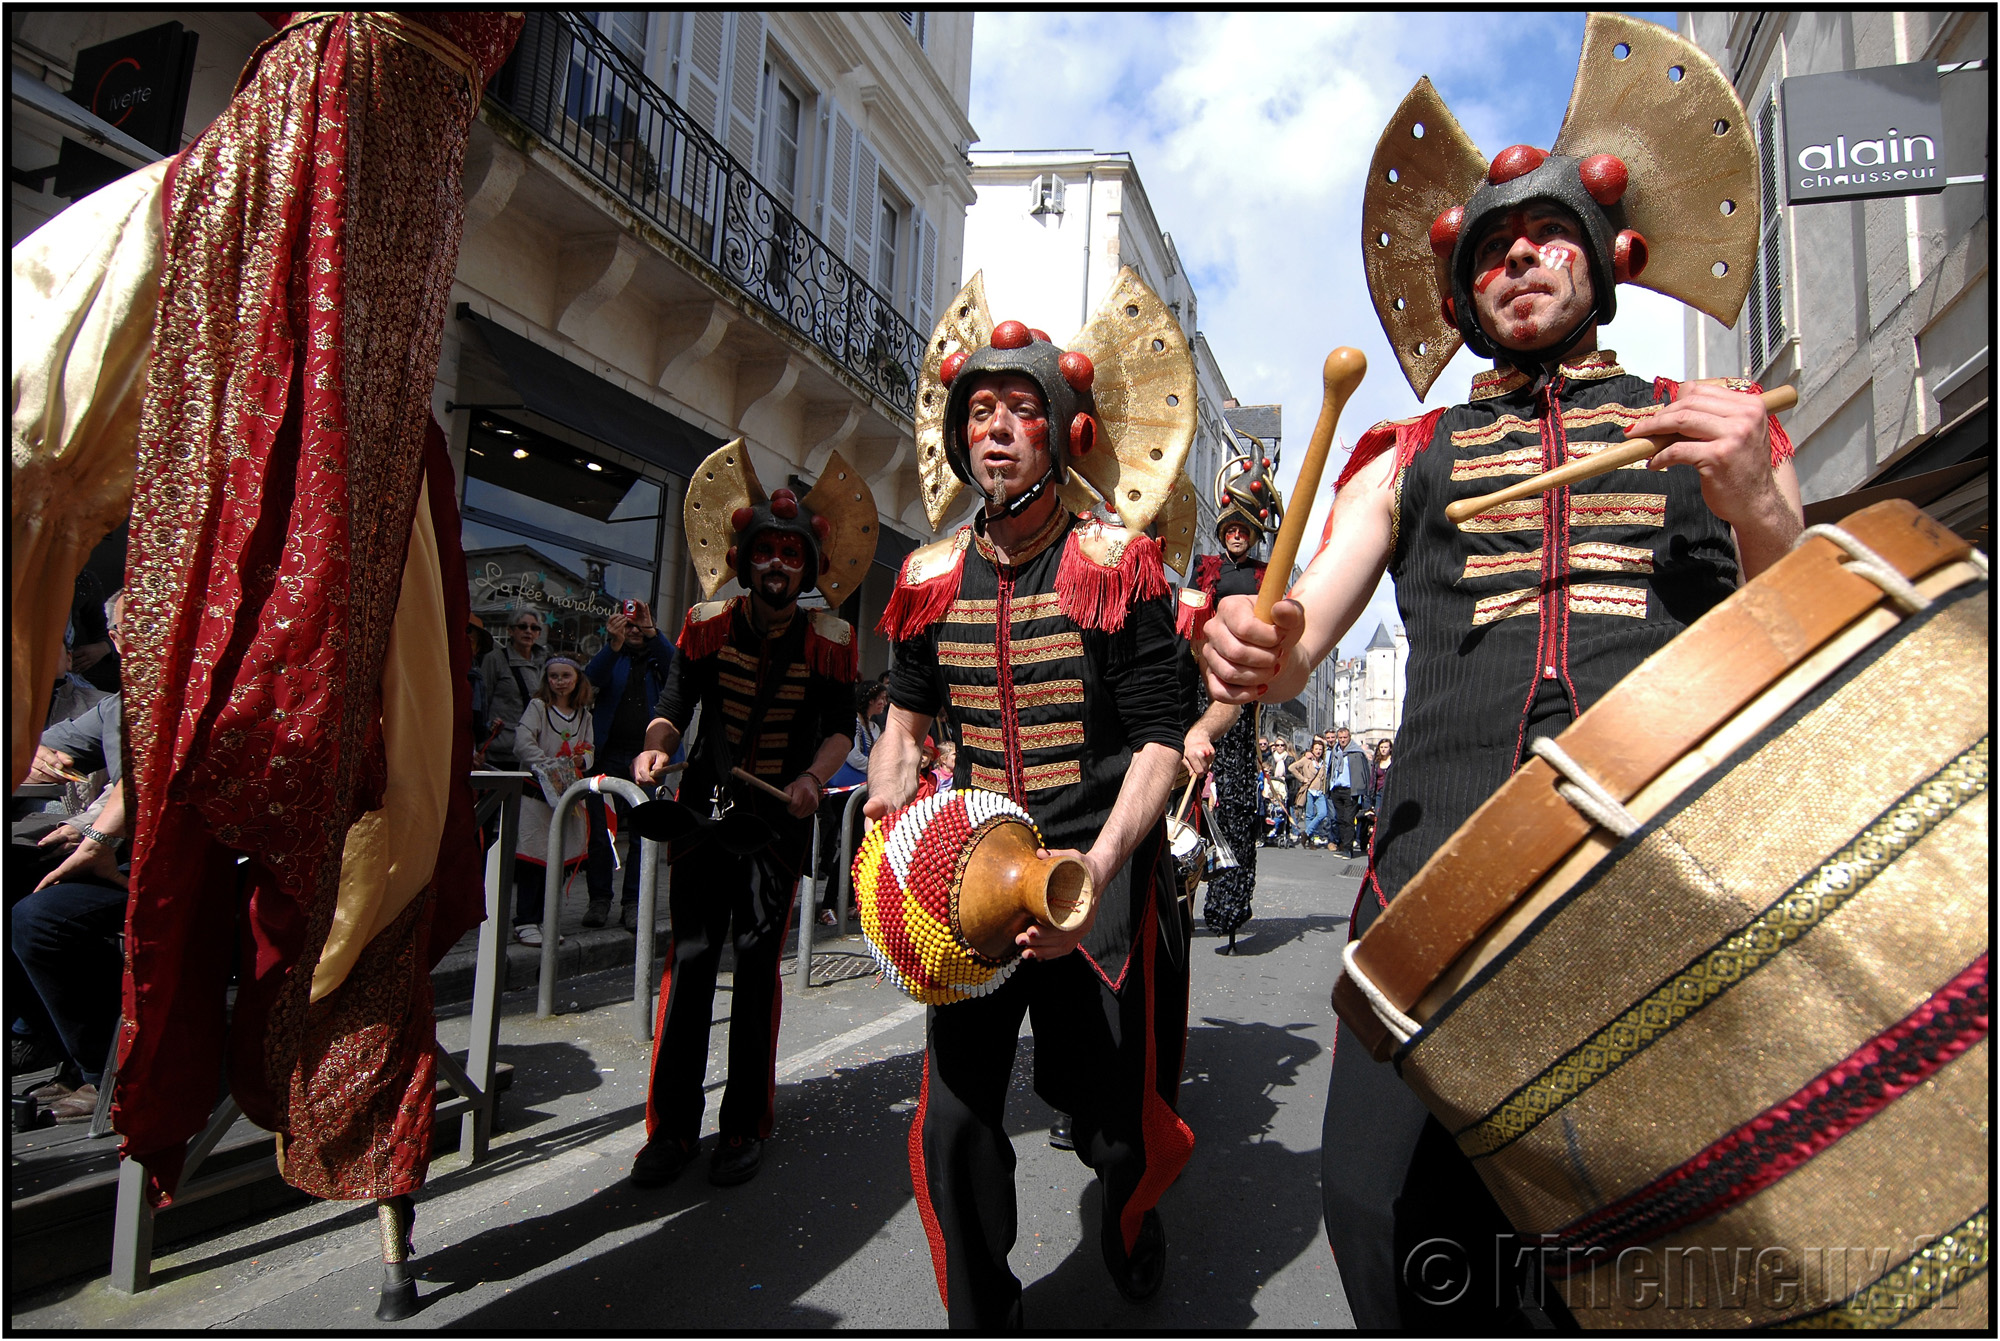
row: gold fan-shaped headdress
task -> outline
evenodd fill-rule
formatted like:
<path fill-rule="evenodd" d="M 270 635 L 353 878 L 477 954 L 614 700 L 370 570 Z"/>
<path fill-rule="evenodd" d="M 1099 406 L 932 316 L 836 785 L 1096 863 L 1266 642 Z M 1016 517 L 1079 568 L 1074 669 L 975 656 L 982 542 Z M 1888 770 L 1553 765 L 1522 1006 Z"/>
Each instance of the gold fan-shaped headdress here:
<path fill-rule="evenodd" d="M 1067 343 L 1067 351 L 1086 355 L 1091 369 L 1088 398 L 1100 432 L 1094 449 L 1067 464 L 1134 531 L 1148 528 L 1173 489 L 1194 437 L 1196 422 L 1195 372 L 1189 342 L 1171 311 L 1131 268 L 1125 267 L 1091 321 Z M 983 274 L 977 272 L 947 307 L 927 346 L 918 389 L 916 427 L 922 498 L 933 530 L 938 530 L 954 509 L 963 485 L 950 462 L 945 419 L 952 397 L 942 374 L 946 360 L 959 353 L 974 354 L 990 348 L 996 326 L 986 305 Z M 1067 433 L 1068 425 L 1051 425 L 1052 447 Z M 1065 477 L 1065 498 L 1079 497 Z"/>
<path fill-rule="evenodd" d="M 1614 226 L 1641 235 L 1641 268 L 1629 279 L 1733 325 L 1749 290 L 1760 236 L 1756 147 L 1741 103 L 1727 76 L 1694 44 L 1663 27 L 1618 14 L 1600 12 L 1589 15 L 1576 81 L 1552 155 L 1577 160 L 1614 155 L 1627 175 L 1621 198 L 1606 207 Z M 1452 289 L 1448 257 L 1433 252 L 1431 230 L 1447 210 L 1464 205 L 1487 183 L 1490 166 L 1451 114 L 1428 78 L 1421 78 L 1400 105 L 1376 145 L 1363 198 L 1363 262 L 1373 303 L 1403 371 L 1420 398 L 1465 340 L 1456 322 L 1442 308 Z"/>
<path fill-rule="evenodd" d="M 741 542 L 756 530 L 777 529 L 802 536 L 820 567 L 813 579 L 831 607 L 841 605 L 859 586 L 872 562 L 878 539 L 878 516 L 872 493 L 862 476 L 836 451 L 831 452 L 817 484 L 800 500 L 787 488 L 767 496 L 758 479 L 743 440 L 739 437 L 717 449 L 697 467 L 684 500 L 684 530 L 705 600 L 735 576 L 741 580 Z"/>

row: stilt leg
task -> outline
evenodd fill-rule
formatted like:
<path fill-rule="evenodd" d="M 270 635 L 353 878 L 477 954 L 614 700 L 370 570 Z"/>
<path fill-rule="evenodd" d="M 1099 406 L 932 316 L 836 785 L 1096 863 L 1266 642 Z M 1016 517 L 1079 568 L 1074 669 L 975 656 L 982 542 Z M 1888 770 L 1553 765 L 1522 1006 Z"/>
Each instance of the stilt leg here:
<path fill-rule="evenodd" d="M 414 1209 L 411 1197 L 406 1194 L 377 1200 L 378 1221 L 383 1251 L 384 1271 L 375 1317 L 379 1320 L 392 1321 L 405 1319 L 418 1312 L 418 1298 L 410 1260 L 413 1256 L 412 1238 Z"/>

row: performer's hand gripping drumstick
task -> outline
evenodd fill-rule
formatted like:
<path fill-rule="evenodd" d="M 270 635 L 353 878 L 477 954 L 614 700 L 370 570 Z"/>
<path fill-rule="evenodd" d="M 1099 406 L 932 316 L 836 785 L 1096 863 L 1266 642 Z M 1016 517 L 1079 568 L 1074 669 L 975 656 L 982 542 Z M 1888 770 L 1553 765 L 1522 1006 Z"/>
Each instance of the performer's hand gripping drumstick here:
<path fill-rule="evenodd" d="M 1446 518 L 1458 525 L 1503 504 L 1539 495 L 1553 489 L 1587 480 L 1652 458 L 1673 444 L 1674 439 L 1636 437 L 1587 458 L 1571 462 L 1489 494 L 1450 503 L 1445 509 Z M 1798 399 L 1797 389 L 1791 386 L 1781 386 L 1762 393 L 1761 400 L 1767 412 L 1776 413 L 1794 408 Z"/>
<path fill-rule="evenodd" d="M 1288 509 L 1279 529 L 1257 597 L 1256 610 L 1259 619 L 1269 623 L 1274 608 L 1286 590 L 1320 480 L 1340 413 L 1366 373 L 1367 359 L 1359 349 L 1343 346 L 1329 353 L 1323 367 L 1323 399 L 1320 414 L 1312 434 L 1291 497 L 1304 503 Z"/>

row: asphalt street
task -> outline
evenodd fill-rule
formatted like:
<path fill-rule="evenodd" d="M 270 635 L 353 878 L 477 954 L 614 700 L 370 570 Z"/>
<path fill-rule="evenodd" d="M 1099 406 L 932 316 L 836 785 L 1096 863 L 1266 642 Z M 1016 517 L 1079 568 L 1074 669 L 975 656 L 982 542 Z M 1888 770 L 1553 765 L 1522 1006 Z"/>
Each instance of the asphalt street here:
<path fill-rule="evenodd" d="M 499 1057 L 516 1067 L 490 1157 L 473 1169 L 441 1156 L 416 1203 L 420 1313 L 400 1325 L 372 1320 L 380 1256 L 372 1207 L 321 1202 L 174 1247 L 156 1259 L 153 1290 L 132 1298 L 109 1292 L 101 1276 L 9 1302 L 10 1323 L 20 1328 L 187 1328 L 469 1327 L 484 1331 L 941 1327 L 945 1321 L 908 1175 L 907 1140 L 921 1072 L 922 1010 L 850 957 L 866 955 L 858 935 L 826 947 L 856 973 L 800 996 L 786 972 L 775 1134 L 758 1177 L 735 1189 L 710 1186 L 703 1160 L 664 1190 L 633 1189 L 624 1176 L 641 1143 L 650 1046 L 632 1038 L 629 970 L 562 983 L 556 1017 L 537 1021 L 532 991 L 509 995 Z M 1320 1222 L 1319 1145 L 1333 1022 L 1327 1000 L 1362 866 L 1315 852 L 1264 849 L 1253 919 L 1228 957 L 1198 928 L 1182 1114 L 1197 1139 L 1190 1165 L 1162 1202 L 1171 1265 L 1159 1296 L 1135 1306 L 1115 1294 L 1098 1254 L 1099 1192 L 1088 1168 L 1045 1142 L 1052 1112 L 1031 1089 L 1032 1037 L 1021 1038 L 1008 1123 L 1017 1154 L 1018 1239 L 1012 1256 L 1030 1328 L 1064 1330 L 1332 1328 L 1352 1325 Z M 717 996 L 705 1135 L 714 1133 L 730 996 Z M 462 1010 L 441 1020 L 441 1038 L 463 1048 L 467 1023 Z"/>

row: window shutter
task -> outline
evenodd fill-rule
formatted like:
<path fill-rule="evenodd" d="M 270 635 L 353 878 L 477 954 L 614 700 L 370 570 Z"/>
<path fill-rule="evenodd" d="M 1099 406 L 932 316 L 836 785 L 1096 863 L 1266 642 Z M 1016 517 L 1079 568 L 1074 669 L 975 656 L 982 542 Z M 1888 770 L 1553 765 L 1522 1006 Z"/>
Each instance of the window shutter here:
<path fill-rule="evenodd" d="M 872 275 L 874 268 L 874 235 L 879 206 L 879 160 L 864 136 L 857 128 L 855 139 L 854 189 L 850 217 L 852 234 L 849 258 L 850 266 L 864 277 Z"/>
<path fill-rule="evenodd" d="M 916 240 L 915 256 L 916 266 L 911 287 L 910 313 L 912 322 L 922 334 L 927 336 L 935 326 L 938 230 L 934 222 L 920 209 L 915 216 L 916 224 L 911 233 Z"/>
<path fill-rule="evenodd" d="M 856 135 L 854 126 L 836 102 L 829 98 L 831 109 L 828 161 L 826 167 L 824 240 L 835 257 L 846 257 L 852 217 L 853 164 Z"/>
<path fill-rule="evenodd" d="M 1756 122 L 1760 173 L 1760 211 L 1761 237 L 1755 277 L 1746 306 L 1745 336 L 1746 376 L 1755 378 L 1764 372 L 1786 339 L 1783 297 L 1784 250 L 1778 161 L 1781 156 L 1778 121 L 1778 102 L 1775 86 L 1758 110 Z"/>
<path fill-rule="evenodd" d="M 756 162 L 758 117 L 764 63 L 765 25 L 762 13 L 757 11 L 737 11 L 732 15 L 734 26 L 726 103 L 726 125 L 721 137 L 732 156 L 748 168 Z"/>
<path fill-rule="evenodd" d="M 714 133 L 718 130 L 727 30 L 727 13 L 715 10 L 690 11 L 686 32 L 687 52 L 681 63 L 682 87 L 676 99 L 704 129 Z"/>

